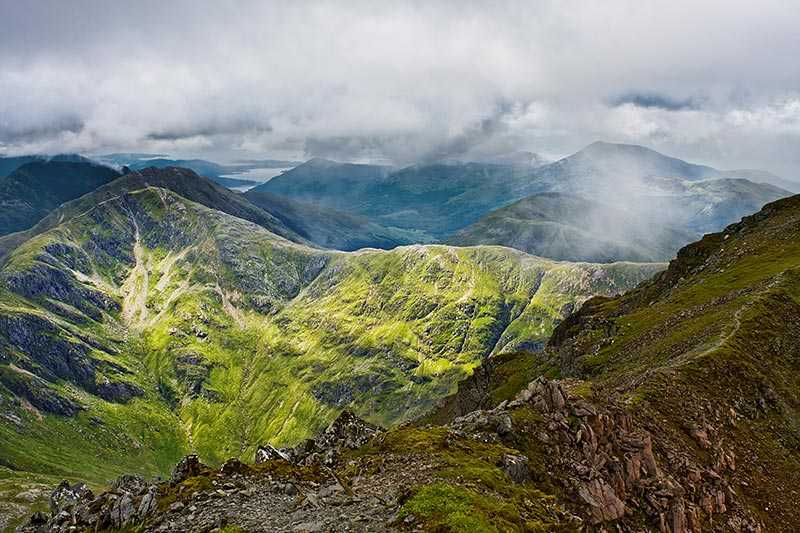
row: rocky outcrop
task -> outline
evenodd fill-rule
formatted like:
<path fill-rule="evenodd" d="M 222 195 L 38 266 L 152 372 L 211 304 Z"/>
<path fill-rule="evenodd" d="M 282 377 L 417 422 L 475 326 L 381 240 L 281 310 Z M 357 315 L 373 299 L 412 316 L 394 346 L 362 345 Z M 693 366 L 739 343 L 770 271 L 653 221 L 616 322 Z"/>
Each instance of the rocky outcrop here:
<path fill-rule="evenodd" d="M 141 476 L 125 475 L 117 479 L 112 485 L 111 489 L 97 496 L 82 483 L 70 485 L 67 481 L 63 481 L 50 495 L 50 516 L 40 513 L 35 513 L 27 523 L 16 530 L 21 533 L 47 533 L 89 530 L 120 529 L 142 521 L 157 512 L 158 488 L 155 484 L 148 484 Z"/>
<path fill-rule="evenodd" d="M 491 413 L 495 418 L 507 409 L 531 408 L 544 416 L 544 426 L 531 435 L 549 451 L 550 464 L 557 472 L 555 479 L 574 497 L 580 512 L 595 526 L 616 522 L 624 524 L 643 518 L 655 530 L 671 533 L 699 532 L 712 523 L 732 521 L 739 525 L 739 531 L 761 531 L 760 524 L 737 504 L 735 492 L 727 479 L 735 468 L 735 462 L 728 454 L 723 461 L 715 461 L 710 465 L 697 464 L 685 455 L 680 469 L 660 465 L 653 450 L 653 438 L 649 432 L 638 429 L 630 415 L 612 405 L 599 407 L 580 398 L 569 395 L 561 383 L 540 378 L 528 385 L 514 400 Z"/>
<path fill-rule="evenodd" d="M 384 430 L 361 419 L 350 411 L 344 410 L 316 439 L 308 439 L 296 447 L 278 449 L 269 444 L 259 446 L 255 458 L 256 464 L 276 459 L 282 459 L 293 463 L 306 465 L 320 463 L 327 465 L 332 465 L 342 451 L 360 448 Z"/>
<path fill-rule="evenodd" d="M 53 389 L 42 379 L 34 375 L 7 367 L 0 366 L 0 383 L 20 398 L 24 399 L 34 407 L 42 411 L 62 416 L 70 417 L 75 415 L 83 408 L 80 404 L 60 394 Z"/>
<path fill-rule="evenodd" d="M 198 476 L 204 469 L 208 469 L 208 467 L 200 462 L 198 456 L 193 454 L 185 457 L 174 467 L 170 479 L 170 483 L 174 485 L 182 482 L 191 477 Z"/>

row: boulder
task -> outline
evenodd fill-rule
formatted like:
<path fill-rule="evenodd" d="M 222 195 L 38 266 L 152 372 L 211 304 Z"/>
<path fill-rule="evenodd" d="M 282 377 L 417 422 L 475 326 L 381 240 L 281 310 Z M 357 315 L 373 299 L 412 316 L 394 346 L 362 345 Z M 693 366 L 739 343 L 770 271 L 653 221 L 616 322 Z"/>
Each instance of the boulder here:
<path fill-rule="evenodd" d="M 209 468 L 199 461 L 198 455 L 192 455 L 184 456 L 174 468 L 169 482 L 173 485 L 180 483 L 189 478 L 197 476 L 204 470 Z"/>

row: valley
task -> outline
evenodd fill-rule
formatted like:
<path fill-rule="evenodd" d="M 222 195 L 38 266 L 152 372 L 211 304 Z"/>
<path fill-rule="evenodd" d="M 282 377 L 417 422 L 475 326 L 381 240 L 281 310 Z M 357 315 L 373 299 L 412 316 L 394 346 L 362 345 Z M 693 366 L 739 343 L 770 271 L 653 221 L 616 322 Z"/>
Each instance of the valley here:
<path fill-rule="evenodd" d="M 193 451 L 213 465 L 233 456 L 248 458 L 263 443 L 294 444 L 322 429 L 346 406 L 377 424 L 392 425 L 421 415 L 491 354 L 542 347 L 556 324 L 594 293 L 613 294 L 629 289 L 664 267 L 660 264 L 613 263 L 605 265 L 555 262 L 501 247 L 416 246 L 348 253 L 320 250 L 286 240 L 254 224 L 192 202 L 167 189 L 150 187 L 112 196 L 102 191 L 79 201 L 89 209 L 72 206 L 60 222 L 30 238 L 8 255 L 0 275 L 4 289 L 0 295 L 3 400 L 2 449 L 5 467 L 17 471 L 84 479 L 100 484 L 123 472 L 163 475 L 180 456 Z M 162 177 L 180 183 L 182 175 Z"/>

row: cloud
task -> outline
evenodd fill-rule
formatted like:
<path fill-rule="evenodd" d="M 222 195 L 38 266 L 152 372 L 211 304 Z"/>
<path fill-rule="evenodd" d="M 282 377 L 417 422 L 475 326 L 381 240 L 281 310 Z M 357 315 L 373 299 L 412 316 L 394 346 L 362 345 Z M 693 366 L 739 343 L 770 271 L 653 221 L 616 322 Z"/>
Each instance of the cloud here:
<path fill-rule="evenodd" d="M 690 109 L 698 109 L 700 104 L 696 98 L 684 98 L 680 99 L 661 94 L 644 92 L 631 92 L 620 96 L 612 100 L 612 106 L 632 105 L 637 107 L 646 108 L 655 108 L 670 111 L 674 111 Z"/>
<path fill-rule="evenodd" d="M 776 0 L 763 1 L 639 2 L 623 0 L 593 4 L 578 1 L 432 2 L 289 2 L 138 1 L 109 4 L 96 0 L 18 2 L 0 0 L 0 141 L 6 151 L 149 151 L 224 159 L 273 157 L 291 159 L 310 154 L 335 158 L 402 162 L 438 158 L 470 158 L 522 150 L 562 156 L 598 139 L 641 143 L 717 166 L 760 166 L 800 177 L 800 165 L 791 148 L 800 141 L 789 102 L 796 101 L 800 78 L 798 63 L 800 4 Z"/>

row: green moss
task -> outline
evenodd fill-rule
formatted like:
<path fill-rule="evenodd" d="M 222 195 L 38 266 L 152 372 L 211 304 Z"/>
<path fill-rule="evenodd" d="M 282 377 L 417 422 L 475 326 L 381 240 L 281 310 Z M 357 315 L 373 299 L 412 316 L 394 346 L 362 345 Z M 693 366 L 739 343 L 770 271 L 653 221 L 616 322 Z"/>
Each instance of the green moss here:
<path fill-rule="evenodd" d="M 495 532 L 499 531 L 492 523 L 485 509 L 492 509 L 495 502 L 467 489 L 443 483 L 439 483 L 422 487 L 401 509 L 400 517 L 412 515 L 423 520 L 426 528 L 456 532 L 472 533 Z"/>

